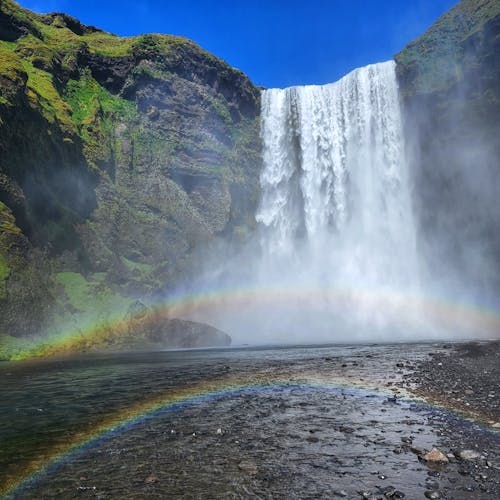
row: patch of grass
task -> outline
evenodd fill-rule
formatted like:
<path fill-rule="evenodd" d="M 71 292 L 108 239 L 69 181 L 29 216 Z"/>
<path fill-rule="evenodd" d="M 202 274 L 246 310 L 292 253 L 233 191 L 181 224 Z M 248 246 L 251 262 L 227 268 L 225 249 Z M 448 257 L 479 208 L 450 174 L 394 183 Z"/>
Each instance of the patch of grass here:
<path fill-rule="evenodd" d="M 71 119 L 72 109 L 60 96 L 53 83 L 53 78 L 51 74 L 43 70 L 36 68 L 28 61 L 23 59 L 22 64 L 28 76 L 27 89 L 27 96 L 32 108 L 38 110 L 45 119 L 50 123 L 58 123 L 63 131 L 69 133 L 75 133 L 75 128 Z"/>
<path fill-rule="evenodd" d="M 62 285 L 71 307 L 86 316 L 97 318 L 104 315 L 109 312 L 114 312 L 118 310 L 125 310 L 132 301 L 132 299 L 122 296 L 112 290 L 105 285 L 101 275 L 97 275 L 95 281 L 93 275 L 88 281 L 84 276 L 79 273 L 73 272 L 62 272 L 55 274 L 54 279 L 58 284 Z"/>
<path fill-rule="evenodd" d="M 7 284 L 6 282 L 10 274 L 10 268 L 4 256 L 0 252 L 0 299 L 5 299 L 7 292 Z"/>
<path fill-rule="evenodd" d="M 88 71 L 79 80 L 69 80 L 65 90 L 64 95 L 72 109 L 72 120 L 77 126 L 87 125 L 95 121 L 100 112 L 111 115 L 118 115 L 131 118 L 136 112 L 135 104 L 130 101 L 114 96 L 101 86 L 92 77 Z"/>
<path fill-rule="evenodd" d="M 21 230 L 16 224 L 15 218 L 12 213 L 4 203 L 0 201 L 0 233 L 9 233 L 15 235 L 21 234 Z"/>
<path fill-rule="evenodd" d="M 72 110 L 71 120 L 76 127 L 80 136 L 84 141 L 84 154 L 91 163 L 109 160 L 116 149 L 117 145 L 114 139 L 114 132 L 117 121 L 130 121 L 137 112 L 135 103 L 113 95 L 104 89 L 91 75 L 87 69 L 79 80 L 69 80 L 64 91 L 64 97 L 70 105 Z"/>
<path fill-rule="evenodd" d="M 149 275 L 153 271 L 154 267 L 153 265 L 145 263 L 136 262 L 122 256 L 121 259 L 124 265 L 131 271 L 137 271 L 143 274 Z"/>
<path fill-rule="evenodd" d="M 27 77 L 26 75 L 20 58 L 14 51 L 16 44 L 12 42 L 0 41 L 0 75 L 2 78 L 2 91 L 0 95 L 0 104 L 9 105 L 15 105 L 14 98 L 15 96 L 23 85 Z"/>
<path fill-rule="evenodd" d="M 4 334 L 0 334 L 0 360 L 13 360 L 18 359 L 22 356 L 24 352 L 31 347 L 32 339 L 14 337 L 9 335 Z"/>

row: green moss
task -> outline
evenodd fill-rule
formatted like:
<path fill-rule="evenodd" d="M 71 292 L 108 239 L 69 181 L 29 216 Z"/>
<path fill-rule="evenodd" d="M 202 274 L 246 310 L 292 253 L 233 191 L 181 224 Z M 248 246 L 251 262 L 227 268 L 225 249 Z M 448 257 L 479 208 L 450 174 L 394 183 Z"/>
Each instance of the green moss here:
<path fill-rule="evenodd" d="M 0 299 L 6 298 L 7 292 L 7 280 L 10 274 L 10 269 L 6 260 L 0 252 Z"/>
<path fill-rule="evenodd" d="M 112 95 L 95 81 L 92 77 L 89 71 L 86 71 L 80 80 L 69 80 L 64 93 L 65 97 L 70 104 L 73 111 L 72 118 L 76 125 L 81 125 L 93 121 L 97 112 L 101 110 L 106 113 L 125 115 L 129 116 L 135 114 L 135 105 L 131 102 Z"/>
<path fill-rule="evenodd" d="M 407 94 L 417 93 L 424 94 L 445 90 L 462 79 L 463 75 L 464 48 L 469 40 L 482 30 L 487 22 L 500 15 L 500 3 L 496 0 L 463 0 L 439 19 L 421 36 L 407 45 L 402 51 L 395 55 L 395 59 L 398 65 L 398 73 L 408 75 L 404 87 Z"/>
<path fill-rule="evenodd" d="M 153 270 L 154 266 L 150 264 L 137 262 L 131 260 L 125 257 L 121 257 L 121 259 L 125 266 L 131 271 L 137 271 L 141 273 L 142 274 L 146 274 L 146 275 L 150 274 Z"/>
<path fill-rule="evenodd" d="M 29 349 L 31 345 L 32 339 L 20 338 L 4 334 L 0 334 L 0 360 L 13 360 L 22 358 L 23 354 Z"/>
<path fill-rule="evenodd" d="M 21 234 L 21 231 L 17 225 L 14 217 L 12 213 L 4 203 L 0 201 L 0 233 L 8 233 L 13 235 L 17 235 Z"/>
<path fill-rule="evenodd" d="M 22 64 L 28 76 L 27 89 L 27 94 L 28 100 L 32 108 L 39 111 L 42 116 L 50 123 L 58 123 L 62 131 L 68 133 L 74 133 L 75 129 L 71 117 L 71 108 L 60 96 L 54 85 L 52 75 L 46 71 L 36 68 L 28 60 L 23 60 Z"/>
<path fill-rule="evenodd" d="M 11 106 L 16 104 L 15 98 L 19 91 L 22 88 L 27 77 L 24 70 L 20 57 L 14 53 L 15 43 L 11 43 L 4 41 L 0 41 L 0 76 L 2 80 L 2 85 L 0 97 L 0 104 Z"/>
<path fill-rule="evenodd" d="M 96 163 L 100 161 L 108 162 L 116 151 L 117 144 L 114 138 L 116 122 L 129 122 L 135 115 L 137 111 L 134 103 L 111 94 L 99 84 L 91 75 L 89 71 L 85 71 L 79 80 L 69 80 L 64 91 L 64 97 L 71 106 L 72 112 L 71 119 L 84 143 L 84 154 L 91 163 Z"/>
<path fill-rule="evenodd" d="M 225 125 L 229 127 L 232 123 L 232 119 L 226 102 L 223 96 L 214 97 L 210 96 L 207 96 L 212 107 L 220 118 L 222 119 Z"/>
<path fill-rule="evenodd" d="M 103 283 L 102 275 L 98 275 L 95 280 L 93 274 L 88 281 L 84 276 L 79 273 L 73 272 L 61 272 L 54 275 L 54 280 L 63 287 L 69 303 L 73 309 L 93 318 L 99 317 L 102 313 L 125 309 L 128 306 L 132 299 L 124 297 L 114 292 Z"/>

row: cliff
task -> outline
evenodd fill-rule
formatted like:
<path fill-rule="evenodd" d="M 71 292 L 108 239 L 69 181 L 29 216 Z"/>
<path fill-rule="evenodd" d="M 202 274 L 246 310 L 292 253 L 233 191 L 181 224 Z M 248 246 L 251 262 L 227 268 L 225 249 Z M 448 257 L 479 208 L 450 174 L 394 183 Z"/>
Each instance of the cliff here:
<path fill-rule="evenodd" d="M 500 172 L 500 48 L 500 3 L 495 0 L 463 0 L 442 17 L 421 36 L 396 55 L 397 71 L 403 101 L 407 141 L 413 161 L 414 201 L 419 218 L 420 252 L 427 264 L 428 278 L 446 288 L 474 290 L 473 294 L 483 298 L 500 296 L 500 236 L 498 230 L 500 207 L 498 199 Z"/>
<path fill-rule="evenodd" d="M 8 0 L 0 1 L 0 309 L 0 334 L 23 336 L 60 322 L 76 325 L 81 315 L 105 316 L 107 309 L 126 309 L 134 299 L 174 286 L 181 275 L 189 272 L 191 254 L 218 236 L 238 242 L 252 229 L 254 209 L 258 196 L 258 177 L 260 162 L 259 126 L 260 92 L 242 72 L 233 68 L 185 38 L 162 35 L 149 35 L 121 38 L 84 24 L 65 14 L 37 15 Z"/>

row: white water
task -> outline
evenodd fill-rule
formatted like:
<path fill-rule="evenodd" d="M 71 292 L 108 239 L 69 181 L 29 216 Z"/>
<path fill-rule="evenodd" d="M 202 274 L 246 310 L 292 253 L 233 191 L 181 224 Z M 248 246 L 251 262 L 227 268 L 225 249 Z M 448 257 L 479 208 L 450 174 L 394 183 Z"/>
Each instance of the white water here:
<path fill-rule="evenodd" d="M 275 333 L 282 325 L 280 338 L 290 338 L 292 330 L 309 331 L 312 339 L 341 341 L 354 332 L 358 338 L 393 338 L 409 331 L 409 324 L 415 325 L 417 312 L 408 299 L 418 290 L 418 270 L 415 237 L 415 226 L 411 204 L 409 173 L 405 152 L 395 66 L 392 61 L 357 69 L 334 84 L 265 90 L 262 97 L 262 131 L 264 166 L 261 176 L 262 199 L 256 216 L 260 231 L 261 257 L 257 270 L 256 286 L 263 289 L 282 289 L 289 300 L 290 290 L 300 290 L 292 311 L 274 310 L 263 315 L 268 319 L 267 330 Z"/>
<path fill-rule="evenodd" d="M 418 269 L 408 167 L 405 152 L 398 91 L 393 61 L 357 69 L 334 84 L 265 90 L 262 95 L 261 129 L 264 165 L 261 175 L 261 200 L 256 216 L 260 244 L 258 249 L 250 244 L 246 252 L 230 261 L 223 252 L 215 258 L 220 264 L 206 266 L 219 271 L 212 272 L 206 288 L 237 290 L 190 315 L 194 319 L 208 322 L 230 333 L 235 343 L 302 342 L 348 342 L 354 340 L 390 340 L 410 338 L 419 322 L 418 301 L 410 299 L 418 293 Z"/>
<path fill-rule="evenodd" d="M 412 213 L 408 169 L 405 153 L 394 61 L 358 68 L 336 83 L 322 86 L 304 86 L 264 91 L 262 98 L 262 135 L 264 151 L 264 169 L 261 176 L 262 200 L 256 217 L 261 227 L 261 240 L 264 259 L 263 274 L 272 274 L 275 267 L 294 270 L 292 281 L 306 280 L 310 286 L 384 289 L 413 290 L 417 285 L 417 263 L 415 243 L 415 226 Z"/>
<path fill-rule="evenodd" d="M 251 239 L 243 250 L 234 251 L 223 244 L 203 255 L 204 271 L 193 288 L 195 292 L 206 290 L 191 307 L 172 310 L 172 314 L 212 324 L 230 334 L 234 344 L 295 343 L 412 340 L 416 339 L 490 337 L 498 336 L 498 317 L 467 309 L 467 303 L 448 304 L 432 294 L 432 287 L 420 281 L 409 167 L 405 146 L 395 68 L 393 61 L 357 69 L 334 84 L 265 90 L 262 95 L 261 129 L 264 165 L 261 174 L 261 200 L 256 214 L 258 239 Z"/>

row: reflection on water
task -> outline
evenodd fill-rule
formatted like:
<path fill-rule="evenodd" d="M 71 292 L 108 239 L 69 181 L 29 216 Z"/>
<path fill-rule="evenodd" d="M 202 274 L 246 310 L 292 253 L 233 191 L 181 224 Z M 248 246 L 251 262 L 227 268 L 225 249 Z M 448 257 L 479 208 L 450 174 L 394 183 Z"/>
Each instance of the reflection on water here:
<path fill-rule="evenodd" d="M 225 497 L 271 496 L 328 497 L 336 490 L 349 492 L 389 485 L 409 493 L 420 490 L 427 476 L 427 468 L 414 458 L 403 438 L 422 448 L 429 448 L 436 444 L 435 430 L 422 411 L 413 405 L 394 402 L 376 388 L 401 386 L 404 368 L 428 353 L 430 345 L 397 346 L 342 346 L 185 351 L 94 356 L 55 361 L 0 365 L 2 411 L 0 415 L 0 484 L 14 483 L 25 476 L 30 462 L 48 463 L 52 457 L 50 450 L 72 444 L 76 435 L 89 434 L 109 417 L 144 402 L 208 380 L 282 380 L 289 384 L 249 387 L 230 393 L 222 393 L 159 413 L 76 453 L 23 490 L 22 498 L 76 498 L 83 494 L 105 498 Z M 342 386 L 319 384 L 308 385 L 308 380 L 342 381 Z"/>

